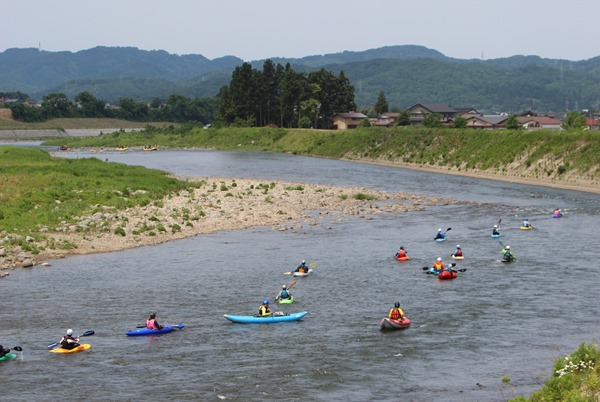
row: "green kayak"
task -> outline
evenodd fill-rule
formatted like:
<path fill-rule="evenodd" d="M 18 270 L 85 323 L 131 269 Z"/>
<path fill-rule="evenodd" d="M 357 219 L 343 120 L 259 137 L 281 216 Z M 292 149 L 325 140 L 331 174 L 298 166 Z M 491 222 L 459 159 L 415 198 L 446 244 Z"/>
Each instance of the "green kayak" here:
<path fill-rule="evenodd" d="M 17 357 L 17 355 L 12 353 L 9 353 L 5 355 L 1 357 L 0 356 L 0 361 L 16 359 Z"/>
<path fill-rule="evenodd" d="M 293 296 L 290 298 L 284 299 L 280 299 L 278 300 L 279 304 L 290 304 L 294 302 L 294 298 Z"/>

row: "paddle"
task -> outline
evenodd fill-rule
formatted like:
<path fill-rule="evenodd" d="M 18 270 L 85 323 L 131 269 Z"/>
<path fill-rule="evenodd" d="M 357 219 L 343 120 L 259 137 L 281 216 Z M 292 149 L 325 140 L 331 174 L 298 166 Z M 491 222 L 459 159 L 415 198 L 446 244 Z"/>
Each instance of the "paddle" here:
<path fill-rule="evenodd" d="M 317 264 L 316 262 L 312 262 L 309 266 L 309 268 L 314 268 L 318 265 Z M 291 271 L 289 272 L 285 272 L 284 275 L 291 275 L 296 271 Z"/>
<path fill-rule="evenodd" d="M 450 262 L 448 270 L 449 269 L 453 271 L 464 272 L 468 269 L 465 268 L 455 269 L 456 263 L 451 263 Z M 434 274 L 428 270 L 430 270 L 430 267 L 423 267 L 423 272 L 424 270 L 426 274 Z"/>
<path fill-rule="evenodd" d="M 95 331 L 91 330 L 87 331 L 83 334 L 77 337 L 82 337 L 91 336 L 95 334 Z M 60 342 L 56 342 L 48 345 L 48 349 L 53 349 L 60 345 Z"/>
<path fill-rule="evenodd" d="M 10 348 L 10 350 L 19 351 L 19 352 L 23 350 L 22 347 L 18 346 L 13 346 L 15 347 Z"/>

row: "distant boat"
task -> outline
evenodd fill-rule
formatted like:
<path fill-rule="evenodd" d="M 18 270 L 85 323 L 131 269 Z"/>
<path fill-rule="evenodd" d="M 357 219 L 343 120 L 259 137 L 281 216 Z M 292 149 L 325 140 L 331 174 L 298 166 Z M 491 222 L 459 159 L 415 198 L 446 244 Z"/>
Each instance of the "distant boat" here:
<path fill-rule="evenodd" d="M 120 151 L 127 151 L 128 149 L 128 147 L 118 147 L 116 148 L 115 149 L 115 150 Z"/>
<path fill-rule="evenodd" d="M 59 149 L 59 150 L 64 151 L 70 150 L 69 149 L 68 147 L 63 145 L 64 146 L 60 146 Z"/>
<path fill-rule="evenodd" d="M 144 146 L 143 149 L 145 151 L 157 151 L 157 147 L 155 146 Z"/>

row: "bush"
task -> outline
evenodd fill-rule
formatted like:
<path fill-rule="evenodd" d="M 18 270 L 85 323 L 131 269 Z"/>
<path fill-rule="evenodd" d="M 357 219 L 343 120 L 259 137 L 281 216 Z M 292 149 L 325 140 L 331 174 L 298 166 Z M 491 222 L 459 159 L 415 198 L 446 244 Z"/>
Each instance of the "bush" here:
<path fill-rule="evenodd" d="M 120 226 L 116 228 L 115 227 L 114 234 L 124 236 L 126 236 L 126 233 L 123 227 Z"/>

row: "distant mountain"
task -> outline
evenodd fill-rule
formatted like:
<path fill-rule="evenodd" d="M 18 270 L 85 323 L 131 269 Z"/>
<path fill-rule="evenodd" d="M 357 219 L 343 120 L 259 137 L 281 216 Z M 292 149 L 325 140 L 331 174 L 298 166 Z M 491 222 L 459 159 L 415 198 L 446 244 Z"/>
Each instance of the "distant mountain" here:
<path fill-rule="evenodd" d="M 537 56 L 517 56 L 487 60 L 450 58 L 437 51 L 421 45 L 390 46 L 358 52 L 346 51 L 340 53 L 291 58 L 271 58 L 275 62 L 283 65 L 290 63 L 295 70 L 308 72 L 322 68 L 336 72 L 343 71 L 356 88 L 356 103 L 361 106 L 374 106 L 380 91 L 384 92 L 391 108 L 406 108 L 416 103 L 444 102 L 456 107 L 474 107 L 481 110 L 514 111 L 529 109 L 544 111 L 560 111 L 579 108 L 600 108 L 600 57 L 579 61 L 544 59 Z M 50 52 L 33 49 L 10 49 L 0 54 L 0 92 L 21 91 L 40 99 L 45 93 L 60 92 L 72 97 L 83 91 L 88 91 L 100 99 L 113 102 L 125 97 L 141 100 L 163 99 L 172 94 L 178 94 L 194 98 L 214 97 L 222 86 L 229 83 L 233 69 L 243 63 L 242 59 L 232 56 L 210 60 L 201 55 L 175 55 L 162 51 L 146 51 L 131 47 L 98 47 L 78 52 Z M 261 70 L 264 60 L 250 62 L 257 69 Z"/>

